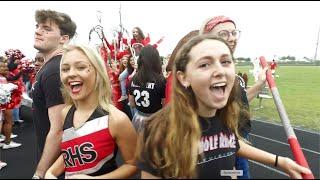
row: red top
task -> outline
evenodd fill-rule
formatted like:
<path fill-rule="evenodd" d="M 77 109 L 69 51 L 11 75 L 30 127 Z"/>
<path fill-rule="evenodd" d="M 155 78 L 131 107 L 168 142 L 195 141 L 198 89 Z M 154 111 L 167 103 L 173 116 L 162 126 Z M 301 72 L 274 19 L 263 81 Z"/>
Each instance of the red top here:
<path fill-rule="evenodd" d="M 8 109 L 14 109 L 19 107 L 22 99 L 22 92 L 26 91 L 25 90 L 24 84 L 22 80 L 22 77 L 20 77 L 16 80 L 10 81 L 7 82 L 12 83 L 18 86 L 18 88 L 12 91 L 11 96 L 11 101 L 7 104 L 2 106 L 1 108 Z M 12 71 L 10 71 L 8 77 L 11 77 L 18 76 L 18 75 L 20 72 L 21 71 L 17 68 Z"/>
<path fill-rule="evenodd" d="M 100 112 L 96 109 L 89 119 L 85 122 L 83 126 L 76 128 L 73 127 L 73 123 L 74 121 L 71 116 L 67 116 L 65 121 L 62 141 L 60 145 L 65 164 L 65 170 L 66 176 L 77 174 L 92 174 L 101 175 L 113 171 L 116 167 L 115 159 L 117 150 L 116 142 L 113 138 L 110 132 L 109 123 L 109 116 L 104 114 Z M 75 109 L 71 109 L 69 112 L 71 111 L 70 115 L 74 113 Z"/>
<path fill-rule="evenodd" d="M 123 110 L 123 107 L 121 103 L 117 100 L 120 99 L 121 95 L 121 91 L 119 77 L 119 70 L 114 70 L 108 66 L 107 59 L 107 55 L 106 48 L 105 50 L 102 46 L 100 49 L 100 53 L 105 62 L 106 67 L 108 75 L 112 88 L 112 99 L 113 103 L 119 110 Z"/>
<path fill-rule="evenodd" d="M 277 66 L 276 62 L 271 62 L 270 67 L 271 70 L 275 70 Z"/>
<path fill-rule="evenodd" d="M 135 38 L 131 39 L 130 44 L 131 42 L 131 45 L 135 43 L 139 43 L 143 44 L 143 46 L 145 46 L 149 44 L 150 42 L 150 38 L 148 35 L 147 37 L 140 42 L 139 42 L 135 39 L 133 39 Z M 125 38 L 123 38 L 123 43 L 127 45 L 128 45 L 127 39 Z"/>
<path fill-rule="evenodd" d="M 140 42 L 139 42 L 135 39 L 131 39 L 130 44 L 131 42 L 131 45 L 135 43 L 140 43 L 144 46 L 148 45 L 150 42 L 150 36 L 148 35 L 147 37 Z M 158 47 L 158 43 L 159 44 L 163 41 L 164 37 L 163 37 L 159 39 L 156 43 L 152 45 L 155 49 L 156 48 Z M 124 38 L 122 39 L 124 44 L 128 45 L 127 39 Z"/>

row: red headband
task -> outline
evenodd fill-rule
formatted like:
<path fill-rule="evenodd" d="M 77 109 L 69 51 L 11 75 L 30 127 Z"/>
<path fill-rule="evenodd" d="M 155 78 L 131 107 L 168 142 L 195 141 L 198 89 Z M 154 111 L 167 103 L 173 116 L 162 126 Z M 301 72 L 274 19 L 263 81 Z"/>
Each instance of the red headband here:
<path fill-rule="evenodd" d="M 216 26 L 221 23 L 230 22 L 231 22 L 235 25 L 234 21 L 233 21 L 229 18 L 225 16 L 217 16 L 213 18 L 208 22 L 207 23 L 205 26 L 204 31 L 204 33 L 208 33 Z"/>

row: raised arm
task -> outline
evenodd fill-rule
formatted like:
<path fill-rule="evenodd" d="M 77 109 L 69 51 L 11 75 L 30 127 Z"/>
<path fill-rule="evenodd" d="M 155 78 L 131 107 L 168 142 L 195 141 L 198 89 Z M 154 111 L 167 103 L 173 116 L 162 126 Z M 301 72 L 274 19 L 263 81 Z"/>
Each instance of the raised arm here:
<path fill-rule="evenodd" d="M 259 72 L 258 79 L 256 83 L 251 87 L 247 89 L 247 94 L 248 100 L 249 102 L 253 100 L 258 94 L 264 86 L 266 81 L 266 72 L 268 68 L 267 67 L 265 68 Z"/>

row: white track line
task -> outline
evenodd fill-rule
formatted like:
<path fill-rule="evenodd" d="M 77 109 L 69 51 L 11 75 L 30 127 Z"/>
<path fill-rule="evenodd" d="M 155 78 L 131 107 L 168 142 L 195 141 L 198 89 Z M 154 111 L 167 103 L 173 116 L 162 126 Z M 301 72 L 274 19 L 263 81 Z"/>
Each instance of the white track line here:
<path fill-rule="evenodd" d="M 258 137 L 264 139 L 278 143 L 289 146 L 291 146 L 287 143 L 286 143 L 272 139 L 268 138 L 258 135 L 250 133 L 250 135 Z M 314 151 L 309 149 L 303 148 L 301 148 L 302 150 L 312 153 L 319 155 L 320 155 L 320 152 Z"/>
<path fill-rule="evenodd" d="M 284 126 L 281 124 L 277 124 L 273 122 L 269 122 L 255 119 L 251 121 L 256 121 L 264 123 L 271 124 L 278 126 Z M 293 126 L 294 129 L 305 132 L 313 134 L 320 135 L 320 133 L 315 132 L 313 131 L 309 131 L 294 127 Z"/>
<path fill-rule="evenodd" d="M 256 164 L 263 167 L 267 169 L 275 172 L 285 176 L 288 177 L 290 177 L 285 173 L 283 172 L 268 166 L 261 163 L 250 160 L 248 161 L 255 164 Z"/>

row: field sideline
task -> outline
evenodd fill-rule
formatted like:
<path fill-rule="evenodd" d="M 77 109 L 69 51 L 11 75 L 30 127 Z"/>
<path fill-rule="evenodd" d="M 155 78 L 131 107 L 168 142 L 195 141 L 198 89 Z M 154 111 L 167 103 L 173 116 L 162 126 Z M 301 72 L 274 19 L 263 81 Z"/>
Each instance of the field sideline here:
<path fill-rule="evenodd" d="M 319 132 L 320 130 L 320 66 L 283 66 L 279 65 L 277 69 L 276 74 L 280 76 L 276 78 L 276 84 L 287 113 L 292 125 L 299 128 Z M 258 110 L 254 110 L 259 106 L 259 101 L 256 97 L 250 104 L 251 113 L 253 117 L 259 119 L 263 119 L 274 122 L 281 123 L 281 121 L 273 99 L 263 99 L 262 104 L 263 108 Z M 249 78 L 248 85 L 250 86 L 254 84 L 254 79 L 252 75 L 249 71 L 254 66 L 236 66 L 236 72 L 247 73 Z"/>

